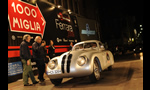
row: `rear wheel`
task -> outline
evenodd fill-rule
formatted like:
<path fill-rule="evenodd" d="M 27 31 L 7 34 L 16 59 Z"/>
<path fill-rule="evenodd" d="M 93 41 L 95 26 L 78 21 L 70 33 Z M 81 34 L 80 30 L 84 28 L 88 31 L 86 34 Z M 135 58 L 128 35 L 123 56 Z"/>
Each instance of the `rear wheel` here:
<path fill-rule="evenodd" d="M 93 83 L 98 81 L 100 78 L 100 69 L 97 61 L 95 59 L 94 61 L 93 68 L 93 72 L 89 77 L 91 81 L 92 83 L 93 81 Z"/>
<path fill-rule="evenodd" d="M 52 83 L 56 86 L 60 85 L 62 81 L 62 79 L 50 79 Z"/>

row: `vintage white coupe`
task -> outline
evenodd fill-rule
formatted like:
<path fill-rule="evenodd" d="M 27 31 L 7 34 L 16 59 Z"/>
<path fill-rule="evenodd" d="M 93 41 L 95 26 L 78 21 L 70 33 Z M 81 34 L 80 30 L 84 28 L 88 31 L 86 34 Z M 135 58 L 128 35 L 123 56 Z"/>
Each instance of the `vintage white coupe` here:
<path fill-rule="evenodd" d="M 96 40 L 87 40 L 89 41 L 84 41 L 77 43 L 73 46 L 72 50 L 68 51 L 57 57 L 52 58 L 49 62 L 47 66 L 46 72 L 51 81 L 54 85 L 58 85 L 62 83 L 61 82 L 63 78 L 76 77 L 89 76 L 89 80 L 90 78 L 91 82 L 95 82 L 99 80 L 100 78 L 100 73 L 104 70 L 108 68 L 108 70 L 111 70 L 114 63 L 114 58 L 112 54 L 109 50 L 105 50 L 104 46 L 100 41 Z"/>

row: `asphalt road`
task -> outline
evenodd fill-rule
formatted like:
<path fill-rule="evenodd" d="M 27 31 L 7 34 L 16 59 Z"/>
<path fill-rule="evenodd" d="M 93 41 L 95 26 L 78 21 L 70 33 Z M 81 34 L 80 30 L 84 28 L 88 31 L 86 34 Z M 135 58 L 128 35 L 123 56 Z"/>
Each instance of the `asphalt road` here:
<path fill-rule="evenodd" d="M 19 80 L 15 82 L 11 83 L 8 84 L 8 90 L 143 90 L 143 53 L 136 54 L 130 53 L 131 54 L 121 55 L 116 55 L 114 56 L 115 60 L 115 64 L 113 66 L 113 70 L 111 71 L 106 70 L 101 73 L 101 79 L 96 83 L 90 83 L 89 79 L 88 77 L 72 78 L 67 78 L 63 79 L 63 80 L 62 84 L 58 86 L 54 86 L 50 81 L 48 77 L 45 75 L 44 75 L 46 80 L 45 81 L 46 85 L 44 86 L 39 85 L 41 84 L 36 84 L 35 86 L 31 86 L 25 87 L 24 88 L 22 79 Z M 31 80 L 29 80 L 29 83 L 31 83 Z M 37 76 L 34 77 L 37 78 Z"/>

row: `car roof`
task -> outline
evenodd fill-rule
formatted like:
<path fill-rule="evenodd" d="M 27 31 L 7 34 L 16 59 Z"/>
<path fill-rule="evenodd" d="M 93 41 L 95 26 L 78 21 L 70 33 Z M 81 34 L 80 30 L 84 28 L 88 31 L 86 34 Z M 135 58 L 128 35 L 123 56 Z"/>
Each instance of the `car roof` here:
<path fill-rule="evenodd" d="M 75 44 L 76 45 L 85 43 L 92 42 L 101 42 L 97 40 L 85 40 L 87 41 L 82 41 Z"/>

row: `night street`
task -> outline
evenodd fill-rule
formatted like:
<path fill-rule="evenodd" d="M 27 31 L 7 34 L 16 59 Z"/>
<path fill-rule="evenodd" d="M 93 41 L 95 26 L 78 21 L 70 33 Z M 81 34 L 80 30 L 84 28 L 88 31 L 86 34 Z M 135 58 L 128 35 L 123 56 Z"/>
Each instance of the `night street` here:
<path fill-rule="evenodd" d="M 8 35 L 8 90 L 143 90 L 143 53 L 144 49 L 143 44 L 143 40 L 144 32 L 147 31 L 144 25 L 143 19 L 144 11 L 144 0 L 8 0 L 8 21 L 7 25 Z"/>
<path fill-rule="evenodd" d="M 39 85 L 41 84 L 37 84 L 34 86 L 29 86 L 25 87 L 24 88 L 22 79 L 17 80 L 19 81 L 13 82 L 8 84 L 8 90 L 45 90 L 143 90 L 143 53 L 138 53 L 136 54 L 131 52 L 124 55 L 116 55 L 114 56 L 115 60 L 112 71 L 110 71 L 106 70 L 101 73 L 101 79 L 96 83 L 90 83 L 89 79 L 88 77 L 74 78 L 67 78 L 63 79 L 63 80 L 62 84 L 58 86 L 54 86 L 46 75 L 45 73 L 45 79 L 46 85 L 44 86 Z M 30 79 L 29 78 L 29 83 L 31 83 Z M 34 77 L 37 79 L 37 76 Z"/>

